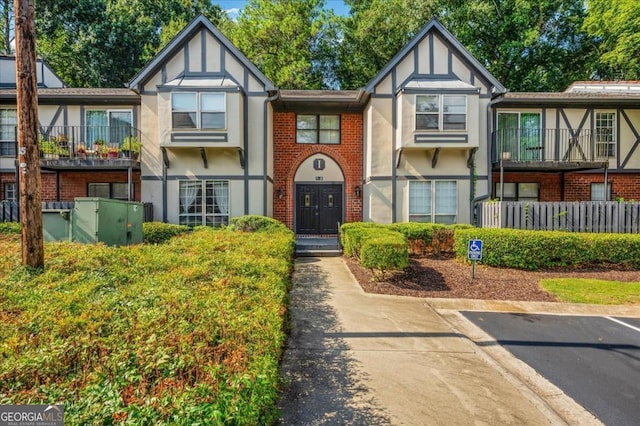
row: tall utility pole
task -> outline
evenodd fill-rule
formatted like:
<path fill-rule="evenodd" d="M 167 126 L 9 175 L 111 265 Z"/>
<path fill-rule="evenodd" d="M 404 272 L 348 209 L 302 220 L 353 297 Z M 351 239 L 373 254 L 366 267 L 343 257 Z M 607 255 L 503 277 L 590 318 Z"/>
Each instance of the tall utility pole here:
<path fill-rule="evenodd" d="M 14 0 L 16 55 L 16 66 L 18 141 L 18 163 L 20 202 L 20 213 L 22 229 L 22 264 L 34 268 L 41 268 L 44 264 L 44 252 L 42 218 L 40 164 L 38 144 L 38 122 L 37 82 L 35 47 L 35 10 L 34 0 Z"/>

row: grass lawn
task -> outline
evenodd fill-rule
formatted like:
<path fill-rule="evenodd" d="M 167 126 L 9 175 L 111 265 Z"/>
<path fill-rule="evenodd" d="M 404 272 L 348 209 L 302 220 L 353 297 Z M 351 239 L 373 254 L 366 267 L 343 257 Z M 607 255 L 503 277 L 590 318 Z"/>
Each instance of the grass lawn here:
<path fill-rule="evenodd" d="M 575 303 L 606 304 L 629 304 L 640 303 L 640 282 L 625 282 L 590 279 L 564 278 L 546 279 L 541 281 L 541 286 L 548 291 L 563 301 Z"/>

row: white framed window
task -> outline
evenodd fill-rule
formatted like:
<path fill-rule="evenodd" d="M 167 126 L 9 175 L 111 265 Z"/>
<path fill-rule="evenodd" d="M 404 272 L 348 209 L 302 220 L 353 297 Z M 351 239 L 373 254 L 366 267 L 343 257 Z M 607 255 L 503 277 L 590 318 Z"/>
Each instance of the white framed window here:
<path fill-rule="evenodd" d="M 533 182 L 535 183 L 520 182 L 522 183 L 504 182 L 504 201 L 539 201 L 539 183 Z M 502 194 L 501 185 L 499 182 L 495 184 L 495 197 L 500 198 Z"/>
<path fill-rule="evenodd" d="M 503 155 L 503 159 L 508 159 L 512 161 L 541 161 L 543 157 L 542 133 L 541 124 L 541 113 L 535 112 L 498 112 L 497 119 L 497 127 L 496 140 L 498 149 Z"/>
<path fill-rule="evenodd" d="M 605 192 L 605 183 L 591 183 L 591 201 L 611 201 L 611 183 L 607 183 Z"/>
<path fill-rule="evenodd" d="M 133 115 L 131 110 L 108 110 L 90 109 L 85 111 L 85 139 L 88 148 L 93 149 L 93 146 L 96 141 L 101 141 L 105 144 L 110 145 L 117 146 L 121 145 L 126 138 L 134 135 L 132 126 L 133 122 Z"/>
<path fill-rule="evenodd" d="M 464 95 L 416 95 L 416 130 L 429 130 L 433 131 L 452 130 L 466 130 L 467 106 L 467 97 Z"/>
<path fill-rule="evenodd" d="M 596 157 L 600 158 L 609 157 L 614 157 L 616 148 L 616 112 L 595 112 L 595 141 Z"/>
<path fill-rule="evenodd" d="M 226 94 L 213 92 L 176 92 L 171 95 L 172 113 L 172 127 L 175 129 L 226 129 Z"/>
<path fill-rule="evenodd" d="M 429 222 L 447 224 L 452 224 L 457 222 L 457 199 L 458 197 L 456 181 L 409 181 L 409 216 L 408 220 L 412 222 Z"/>
<path fill-rule="evenodd" d="M 229 181 L 205 180 L 183 180 L 179 182 L 179 223 L 182 225 L 195 226 L 204 225 L 217 227 L 229 224 Z"/>
<path fill-rule="evenodd" d="M 17 124 L 17 113 L 16 109 L 0 109 L 0 156 L 9 156 L 14 157 L 16 156 Z"/>
<path fill-rule="evenodd" d="M 340 115 L 305 115 L 301 114 L 296 117 L 296 143 L 313 144 L 319 143 L 322 144 L 340 144 Z"/>
<path fill-rule="evenodd" d="M 109 183 L 88 183 L 87 192 L 87 197 L 96 197 L 123 200 L 129 200 L 129 195 L 128 186 L 126 182 L 113 182 Z M 134 184 L 132 182 L 131 187 L 131 198 L 133 199 L 135 192 Z"/>
<path fill-rule="evenodd" d="M 4 200 L 7 201 L 17 201 L 17 192 L 16 185 L 13 181 L 8 183 L 4 183 Z"/>

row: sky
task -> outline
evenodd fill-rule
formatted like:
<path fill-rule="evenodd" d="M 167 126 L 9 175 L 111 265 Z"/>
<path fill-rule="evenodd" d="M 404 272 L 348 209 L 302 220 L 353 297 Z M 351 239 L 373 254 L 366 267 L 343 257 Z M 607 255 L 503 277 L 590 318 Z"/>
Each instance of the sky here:
<path fill-rule="evenodd" d="M 212 0 L 212 3 L 220 5 L 227 13 L 233 20 L 242 8 L 243 8 L 247 0 Z M 349 10 L 348 6 L 346 6 L 342 0 L 325 0 L 325 9 L 333 9 L 336 14 L 346 16 Z"/>

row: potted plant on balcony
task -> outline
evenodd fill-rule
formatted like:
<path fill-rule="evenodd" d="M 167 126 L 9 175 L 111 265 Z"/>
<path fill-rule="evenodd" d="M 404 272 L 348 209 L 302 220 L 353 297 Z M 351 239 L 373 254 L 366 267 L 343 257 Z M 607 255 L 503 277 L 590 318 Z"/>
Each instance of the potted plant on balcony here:
<path fill-rule="evenodd" d="M 96 157 L 103 157 L 103 152 L 105 157 L 106 155 L 105 143 L 104 139 L 100 138 L 93 141 L 93 149 Z"/>
<path fill-rule="evenodd" d="M 107 155 L 109 159 L 113 159 L 118 158 L 119 154 L 119 149 L 116 147 L 110 147 L 108 148 L 107 149 Z"/>
<path fill-rule="evenodd" d="M 76 155 L 77 157 L 82 159 L 86 159 L 87 149 L 85 144 L 83 143 L 81 143 L 76 146 Z"/>
<path fill-rule="evenodd" d="M 124 139 L 121 149 L 125 157 L 133 160 L 137 160 L 141 149 L 141 144 L 138 138 L 134 136 L 129 136 Z"/>
<path fill-rule="evenodd" d="M 41 154 L 43 158 L 48 159 L 59 159 L 59 147 L 56 140 L 47 140 L 43 138 L 45 137 L 40 136 L 39 145 Z"/>

